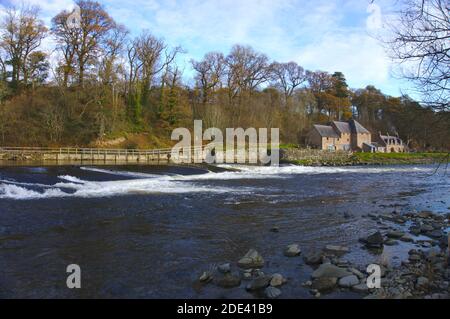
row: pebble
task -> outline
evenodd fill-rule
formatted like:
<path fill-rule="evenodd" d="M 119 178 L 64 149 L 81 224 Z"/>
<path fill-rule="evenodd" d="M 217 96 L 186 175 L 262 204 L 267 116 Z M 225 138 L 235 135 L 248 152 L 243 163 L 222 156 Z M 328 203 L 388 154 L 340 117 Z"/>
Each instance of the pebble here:
<path fill-rule="evenodd" d="M 301 254 L 301 250 L 298 244 L 292 244 L 287 246 L 284 252 L 284 255 L 288 257 L 295 257 L 300 255 Z"/>
<path fill-rule="evenodd" d="M 283 285 L 285 282 L 285 280 L 281 274 L 274 274 L 271 279 L 270 281 L 270 285 L 274 287 L 278 287 Z"/>
<path fill-rule="evenodd" d="M 212 280 L 212 274 L 209 272 L 205 272 L 207 271 L 203 272 L 201 276 L 199 277 L 199 281 L 202 282 L 208 282 Z"/>
<path fill-rule="evenodd" d="M 222 273 L 229 273 L 231 271 L 231 267 L 230 263 L 224 263 L 226 264 L 222 264 L 218 266 L 218 271 Z"/>
<path fill-rule="evenodd" d="M 238 266 L 245 269 L 254 268 L 260 268 L 264 266 L 264 260 L 260 254 L 255 250 L 254 249 L 250 249 L 238 262 Z"/>

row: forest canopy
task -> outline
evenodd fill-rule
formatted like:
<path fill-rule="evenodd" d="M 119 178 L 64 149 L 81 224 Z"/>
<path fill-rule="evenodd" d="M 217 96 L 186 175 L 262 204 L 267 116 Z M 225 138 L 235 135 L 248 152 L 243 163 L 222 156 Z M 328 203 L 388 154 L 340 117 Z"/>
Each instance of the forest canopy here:
<path fill-rule="evenodd" d="M 345 75 L 338 71 L 331 73 L 319 70 L 306 70 L 294 61 L 274 61 L 265 54 L 245 45 L 237 44 L 228 52 L 207 52 L 202 59 L 190 61 L 193 78 L 186 81 L 186 67 L 178 65 L 179 57 L 185 53 L 182 47 L 171 47 L 161 38 L 147 29 L 133 37 L 125 26 L 117 23 L 100 3 L 93 1 L 77 0 L 79 18 L 74 26 L 72 19 L 74 12 L 62 11 L 53 18 L 50 27 L 44 24 L 36 7 L 9 8 L 0 22 L 0 145 L 12 146 L 113 146 L 115 141 L 126 147 L 158 147 L 170 145 L 170 132 L 177 127 L 191 127 L 194 119 L 201 119 L 208 127 L 279 127 L 282 143 L 304 144 L 306 135 L 313 124 L 355 118 L 374 133 L 381 132 L 398 135 L 412 148 L 424 150 L 450 150 L 450 116 L 447 110 L 439 112 L 406 96 L 396 97 L 388 96 L 372 85 L 363 88 L 349 89 Z M 53 39 L 55 58 L 51 58 L 41 43 L 48 37 Z"/>

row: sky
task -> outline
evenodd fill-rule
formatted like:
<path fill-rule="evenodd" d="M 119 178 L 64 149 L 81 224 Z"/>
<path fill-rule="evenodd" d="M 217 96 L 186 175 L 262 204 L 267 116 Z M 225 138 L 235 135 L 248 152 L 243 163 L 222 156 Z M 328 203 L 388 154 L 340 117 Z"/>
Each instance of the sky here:
<path fill-rule="evenodd" d="M 186 53 L 179 60 L 188 78 L 193 74 L 189 63 L 191 59 L 200 60 L 206 52 L 217 51 L 228 53 L 234 44 L 250 45 L 255 49 L 268 55 L 270 59 L 280 62 L 294 61 L 308 70 L 320 70 L 332 73 L 336 71 L 343 72 L 351 88 L 362 88 L 368 85 L 374 85 L 385 93 L 396 97 L 404 93 L 414 95 L 410 85 L 396 76 L 395 67 L 377 37 L 383 30 L 383 21 L 388 20 L 394 9 L 391 0 L 376 0 L 374 5 L 367 0 L 195 0 L 100 0 L 112 17 L 118 22 L 126 25 L 132 35 L 137 35 L 144 29 L 163 39 L 171 46 L 182 46 Z M 41 17 L 49 26 L 52 17 L 62 10 L 73 8 L 73 0 L 0 0 L 0 15 L 2 9 L 9 5 L 19 6 L 23 3 L 41 7 Z"/>

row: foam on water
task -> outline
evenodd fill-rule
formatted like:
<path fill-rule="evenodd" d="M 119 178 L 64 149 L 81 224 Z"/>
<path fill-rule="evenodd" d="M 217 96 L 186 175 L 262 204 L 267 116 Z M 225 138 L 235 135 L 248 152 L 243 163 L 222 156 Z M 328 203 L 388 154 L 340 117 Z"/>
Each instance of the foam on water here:
<path fill-rule="evenodd" d="M 219 165 L 220 167 L 237 169 L 237 171 L 230 171 L 215 173 L 211 172 L 204 174 L 181 176 L 183 175 L 156 175 L 123 171 L 117 171 L 92 168 L 81 168 L 85 170 L 114 175 L 133 177 L 135 179 L 112 181 L 88 181 L 72 176 L 57 176 L 63 181 L 52 185 L 21 183 L 13 181 L 0 181 L 0 198 L 22 200 L 41 198 L 66 197 L 106 197 L 133 194 L 168 193 L 168 194 L 206 192 L 220 193 L 227 192 L 248 192 L 252 189 L 236 186 L 232 188 L 227 187 L 212 187 L 206 184 L 202 185 L 201 181 L 214 180 L 285 178 L 298 174 L 332 174 L 339 173 L 362 174 L 399 172 L 431 172 L 433 168 L 419 167 L 309 167 L 291 165 L 276 167 L 246 166 L 242 165 Z"/>
<path fill-rule="evenodd" d="M 103 169 L 91 167 L 80 167 L 81 170 L 89 171 L 94 172 L 108 174 L 112 175 L 130 177 L 142 178 L 157 177 L 161 175 L 143 173 L 139 172 L 120 171 L 114 170 Z"/>

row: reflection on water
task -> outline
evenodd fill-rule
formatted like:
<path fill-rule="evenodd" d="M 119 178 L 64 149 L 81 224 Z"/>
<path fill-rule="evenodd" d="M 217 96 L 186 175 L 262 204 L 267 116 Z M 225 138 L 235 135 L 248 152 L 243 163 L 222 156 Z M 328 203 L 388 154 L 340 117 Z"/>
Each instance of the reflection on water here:
<path fill-rule="evenodd" d="M 213 173 L 205 169 L 161 166 L 80 168 L 68 167 L 0 168 L 0 291 L 0 297 L 63 297 L 212 298 L 254 298 L 242 288 L 227 290 L 210 285 L 204 287 L 194 284 L 200 273 L 218 263 L 235 262 L 250 248 L 256 248 L 268 262 L 264 269 L 266 273 L 280 272 L 291 279 L 283 289 L 283 298 L 310 298 L 309 291 L 300 285 L 310 277 L 311 269 L 299 259 L 285 259 L 282 252 L 286 244 L 299 243 L 304 252 L 322 248 L 325 244 L 340 244 L 349 246 L 352 252 L 345 257 L 361 266 L 387 256 L 395 263 L 405 257 L 409 248 L 405 245 L 386 248 L 382 257 L 361 249 L 356 240 L 375 228 L 375 222 L 362 216 L 370 212 L 424 210 L 447 212 L 450 205 L 450 183 L 448 175 L 440 174 L 431 175 L 433 168 L 428 166 L 406 167 L 360 167 L 338 168 L 280 167 L 242 167 L 240 172 L 218 170 Z M 82 290 L 66 289 L 66 265 L 77 263 L 82 267 Z M 281 230 L 277 233 L 269 231 L 275 226 Z"/>

